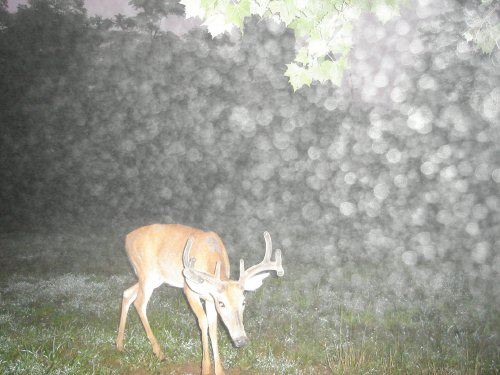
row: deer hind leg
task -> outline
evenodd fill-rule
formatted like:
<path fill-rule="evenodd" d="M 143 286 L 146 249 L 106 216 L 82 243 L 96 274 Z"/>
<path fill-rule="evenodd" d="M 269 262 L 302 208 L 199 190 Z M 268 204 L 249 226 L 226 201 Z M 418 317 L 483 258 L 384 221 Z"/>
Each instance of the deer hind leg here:
<path fill-rule="evenodd" d="M 116 344 L 118 351 L 123 351 L 123 345 L 124 333 L 128 312 L 130 306 L 134 301 L 136 299 L 139 287 L 139 283 L 137 283 L 123 292 L 123 296 L 120 321 L 117 340 Z"/>
<path fill-rule="evenodd" d="M 161 350 L 157 340 L 154 335 L 151 329 L 146 313 L 148 303 L 153 291 L 158 285 L 151 284 L 146 281 L 146 282 L 139 283 L 137 297 L 134 302 L 136 308 L 139 316 L 146 332 L 148 338 L 152 346 L 154 354 L 156 355 L 158 359 L 163 360 L 165 357 L 164 353 Z"/>
<path fill-rule="evenodd" d="M 197 318 L 200 330 L 201 330 L 202 346 L 203 357 L 202 358 L 202 375 L 211 375 L 211 365 L 209 349 L 208 338 L 208 320 L 206 315 L 201 301 L 199 296 L 193 292 L 185 285 L 184 290 L 185 294 L 190 305 Z"/>

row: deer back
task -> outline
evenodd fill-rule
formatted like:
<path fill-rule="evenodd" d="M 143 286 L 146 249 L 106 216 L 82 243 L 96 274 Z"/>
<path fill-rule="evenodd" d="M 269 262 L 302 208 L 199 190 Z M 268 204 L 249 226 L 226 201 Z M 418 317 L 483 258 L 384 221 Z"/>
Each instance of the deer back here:
<path fill-rule="evenodd" d="M 184 267 L 182 258 L 185 245 L 189 237 L 193 237 L 194 241 L 191 251 L 191 256 L 196 258 L 195 269 L 213 274 L 218 262 L 221 266 L 221 279 L 230 279 L 230 265 L 226 250 L 220 237 L 215 232 L 208 232 L 178 224 L 154 224 L 139 228 L 129 233 L 126 238 L 126 250 L 131 263 L 139 279 L 144 278 L 153 278 L 157 280 L 158 285 L 164 282 L 175 287 L 184 287 L 185 281 L 182 272 Z"/>

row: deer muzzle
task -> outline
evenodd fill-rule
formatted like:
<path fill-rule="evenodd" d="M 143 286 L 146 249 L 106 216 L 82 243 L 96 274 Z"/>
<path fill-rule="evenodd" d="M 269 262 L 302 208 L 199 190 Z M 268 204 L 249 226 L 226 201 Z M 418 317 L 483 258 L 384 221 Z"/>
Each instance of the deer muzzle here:
<path fill-rule="evenodd" d="M 245 336 L 240 336 L 242 337 L 235 338 L 233 341 L 234 345 L 236 348 L 240 348 L 246 346 L 248 343 L 248 338 Z"/>

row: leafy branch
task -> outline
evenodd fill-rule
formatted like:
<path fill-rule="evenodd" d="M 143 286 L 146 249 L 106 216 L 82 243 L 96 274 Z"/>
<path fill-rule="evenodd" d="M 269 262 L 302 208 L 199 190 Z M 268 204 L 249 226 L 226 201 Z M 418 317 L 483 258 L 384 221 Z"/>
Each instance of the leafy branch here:
<path fill-rule="evenodd" d="M 243 30 L 244 18 L 253 15 L 283 23 L 294 32 L 299 44 L 295 58 L 288 66 L 285 73 L 295 91 L 305 85 L 309 86 L 313 81 L 324 82 L 330 81 L 339 86 L 347 66 L 347 57 L 352 47 L 352 22 L 359 17 L 362 11 L 372 11 L 383 23 L 398 13 L 399 4 L 405 0 L 377 0 L 373 1 L 363 0 L 214 0 L 179 0 L 185 7 L 186 18 L 197 17 L 201 18 L 213 37 L 231 30 L 235 27 Z"/>
<path fill-rule="evenodd" d="M 482 0 L 482 4 L 478 9 L 464 10 L 466 25 L 467 23 L 468 29 L 463 34 L 463 36 L 467 42 L 471 42 L 485 54 L 491 54 L 495 48 L 500 49 L 500 24 L 498 14 L 500 6 L 498 0 Z"/>

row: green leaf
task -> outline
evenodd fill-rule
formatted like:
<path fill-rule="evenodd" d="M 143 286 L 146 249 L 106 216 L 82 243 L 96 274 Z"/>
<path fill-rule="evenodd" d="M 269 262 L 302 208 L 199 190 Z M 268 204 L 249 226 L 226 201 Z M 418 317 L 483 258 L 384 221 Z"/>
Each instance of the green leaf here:
<path fill-rule="evenodd" d="M 496 41 L 494 37 L 493 36 L 492 30 L 487 29 L 485 30 L 481 30 L 476 33 L 476 38 L 477 44 L 481 50 L 484 54 L 489 54 L 492 52 L 496 45 Z"/>
<path fill-rule="evenodd" d="M 250 3 L 250 10 L 251 14 L 254 14 L 263 17 L 265 13 L 269 10 L 269 4 L 270 0 L 251 0 Z"/>
<path fill-rule="evenodd" d="M 334 70 L 334 65 L 333 61 L 329 60 L 325 60 L 318 65 L 314 68 L 313 73 L 314 78 L 322 83 L 330 79 Z"/>
<path fill-rule="evenodd" d="M 465 31 L 467 32 L 464 32 L 463 36 L 467 42 L 473 41 L 474 37 L 470 31 Z"/>
<path fill-rule="evenodd" d="M 285 76 L 289 77 L 289 81 L 292 86 L 294 91 L 298 90 L 300 88 L 305 85 L 310 86 L 312 80 L 311 71 L 302 67 L 301 67 L 294 63 L 290 63 L 292 64 L 287 64 L 287 69 L 285 73 Z"/>
<path fill-rule="evenodd" d="M 347 55 L 350 51 L 352 47 L 352 42 L 343 41 L 336 44 L 331 48 L 331 51 L 334 53 L 339 53 L 342 55 Z"/>
<path fill-rule="evenodd" d="M 334 85 L 340 86 L 342 81 L 347 64 L 347 60 L 345 58 L 341 58 L 334 63 L 334 66 L 330 80 Z"/>
<path fill-rule="evenodd" d="M 215 8 L 215 4 L 213 0 L 200 0 L 200 6 L 204 11 L 208 13 L 209 11 L 214 9 Z"/>
<path fill-rule="evenodd" d="M 250 0 L 241 0 L 240 2 L 235 4 L 231 2 L 226 6 L 226 21 L 233 24 L 242 30 L 244 22 L 244 18 L 250 15 Z"/>
<path fill-rule="evenodd" d="M 288 26 L 296 17 L 298 10 L 294 4 L 293 0 L 274 0 L 269 3 L 269 8 L 272 13 L 279 16 L 282 22 L 283 22 Z"/>
<path fill-rule="evenodd" d="M 303 64 L 304 66 L 308 64 L 309 62 L 309 55 L 307 49 L 308 48 L 303 47 L 301 48 L 300 48 L 296 55 L 295 60 L 296 61 Z"/>
<path fill-rule="evenodd" d="M 316 24 L 313 19 L 305 18 L 296 18 L 287 26 L 296 32 L 295 33 L 296 37 L 308 36 L 314 28 Z"/>
<path fill-rule="evenodd" d="M 323 83 L 329 80 L 335 85 L 340 86 L 346 67 L 346 61 L 345 57 L 335 61 L 325 60 L 320 63 L 313 68 L 312 75 L 313 79 L 317 80 L 322 83 Z"/>

